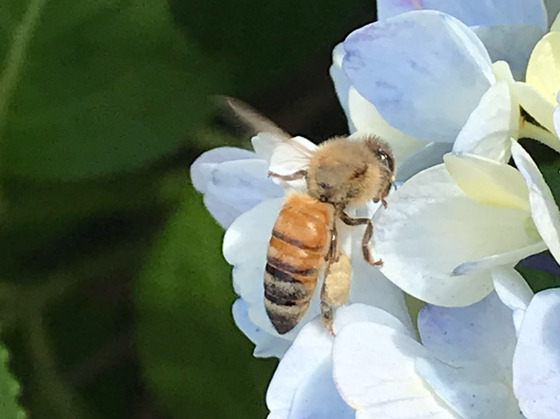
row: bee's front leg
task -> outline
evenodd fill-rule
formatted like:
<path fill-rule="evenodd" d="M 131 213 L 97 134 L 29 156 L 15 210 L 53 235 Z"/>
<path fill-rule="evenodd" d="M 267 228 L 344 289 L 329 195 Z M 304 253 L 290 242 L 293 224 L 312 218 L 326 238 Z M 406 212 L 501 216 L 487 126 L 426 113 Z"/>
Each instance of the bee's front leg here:
<path fill-rule="evenodd" d="M 281 175 L 276 173 L 269 170 L 268 172 L 268 176 L 270 177 L 274 177 L 280 179 L 284 181 L 291 181 L 301 179 L 306 177 L 307 175 L 307 171 L 302 169 L 291 174 L 287 175 Z"/>

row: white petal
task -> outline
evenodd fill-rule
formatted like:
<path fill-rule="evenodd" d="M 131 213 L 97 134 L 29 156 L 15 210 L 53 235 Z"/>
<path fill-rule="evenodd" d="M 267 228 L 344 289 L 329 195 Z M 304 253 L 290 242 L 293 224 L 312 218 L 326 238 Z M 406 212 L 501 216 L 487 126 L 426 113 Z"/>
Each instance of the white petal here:
<path fill-rule="evenodd" d="M 380 137 L 390 145 L 394 155 L 397 165 L 416 151 L 428 143 L 422 140 L 405 134 L 389 125 L 378 112 L 374 105 L 369 102 L 362 96 L 358 93 L 354 87 L 350 87 L 348 98 L 349 114 L 353 124 L 359 132 L 371 133 Z"/>
<path fill-rule="evenodd" d="M 442 164 L 424 171 L 409 180 L 387 199 L 388 205 L 386 209 L 381 209 L 374 215 L 374 254 L 383 260 L 382 272 L 393 282 L 406 292 L 424 301 L 445 306 L 462 306 L 478 301 L 492 290 L 490 272 L 484 272 L 460 276 L 452 274 L 453 268 L 466 261 L 512 251 L 534 243 L 539 239 L 528 237 L 524 224 L 528 212 L 515 209 L 492 207 L 473 200 L 458 187 Z"/>
<path fill-rule="evenodd" d="M 380 272 L 378 268 L 370 265 L 363 259 L 361 248 L 361 230 L 358 234 L 354 234 L 353 238 L 352 261 L 352 268 L 351 285 L 349 295 L 349 301 L 353 303 L 362 303 L 379 308 L 399 319 L 410 330 L 412 330 L 412 324 L 404 298 L 402 291 L 396 285 L 391 282 Z"/>
<path fill-rule="evenodd" d="M 496 83 L 483 95 L 479 104 L 471 114 L 457 137 L 453 147 L 453 152 L 463 152 L 480 155 L 506 164 L 510 157 L 510 137 L 517 138 L 519 122 L 519 106 L 514 100 L 510 93 L 508 82 L 502 80 Z"/>
<path fill-rule="evenodd" d="M 470 261 L 464 262 L 453 269 L 453 273 L 456 275 L 463 275 L 485 271 L 491 270 L 497 266 L 509 265 L 510 264 L 514 265 L 521 260 L 529 256 L 546 250 L 546 245 L 544 242 L 540 241 L 537 243 L 519 248 L 514 250 L 496 255 L 493 255 Z"/>
<path fill-rule="evenodd" d="M 372 323 L 354 323 L 347 326 L 337 335 L 333 348 L 333 376 L 338 389 L 344 400 L 358 411 L 356 418 L 396 418 L 427 417 L 448 418 L 455 417 L 415 372 L 414 363 L 416 358 L 427 356 L 426 351 L 419 343 L 408 335 L 389 327 Z"/>
<path fill-rule="evenodd" d="M 519 272 L 512 268 L 508 267 L 500 267 L 492 270 L 492 276 L 496 292 L 502 302 L 508 307 L 513 310 L 520 309 L 524 311 L 534 295 L 527 283 Z"/>
<path fill-rule="evenodd" d="M 354 303 L 352 305 L 341 307 L 337 310 L 333 326 L 336 336 L 345 327 L 353 323 L 359 323 L 370 322 L 389 327 L 399 332 L 413 337 L 414 333 L 411 327 L 402 322 L 401 320 L 380 308 L 364 304 Z"/>
<path fill-rule="evenodd" d="M 289 417 L 288 413 L 292 405 L 293 399 L 300 386 L 305 385 L 306 380 L 326 361 L 330 359 L 332 344 L 332 339 L 317 318 L 305 326 L 295 340 L 280 362 L 269 385 L 266 396 L 266 402 L 270 411 L 275 412 L 275 417 Z M 279 414 L 286 411 L 285 415 Z"/>
<path fill-rule="evenodd" d="M 519 332 L 521 322 L 525 312 L 526 308 L 534 294 L 521 274 L 511 267 L 500 267 L 492 269 L 492 276 L 495 289 L 497 294 L 502 302 L 513 311 L 513 319 L 516 332 Z"/>
<path fill-rule="evenodd" d="M 418 150 L 406 159 L 397 167 L 396 180 L 402 183 L 423 170 L 441 163 L 443 160 L 443 156 L 451 151 L 453 145 L 450 143 L 440 143 L 432 142 Z"/>
<path fill-rule="evenodd" d="M 560 387 L 560 289 L 550 289 L 536 294 L 527 309 L 521 327 L 513 361 L 513 387 L 523 413 L 529 418 L 550 419 L 557 418 L 560 411 L 560 399 L 557 392 Z"/>
<path fill-rule="evenodd" d="M 523 108 L 544 127 L 548 130 L 554 132 L 553 119 L 552 120 L 553 109 L 553 105 L 549 102 L 533 87 L 527 83 L 515 82 L 511 87 L 513 92 L 521 106 Z M 558 146 L 554 149 L 558 150 Z"/>
<path fill-rule="evenodd" d="M 529 198 L 532 218 L 537 229 L 542 238 L 550 250 L 556 261 L 560 261 L 560 214 L 551 191 L 544 179 L 538 168 L 528 153 L 517 143 L 513 143 L 512 148 L 512 155 L 518 169 L 521 173 L 526 183 L 529 190 Z"/>
<path fill-rule="evenodd" d="M 232 312 L 234 320 L 237 326 L 255 345 L 255 349 L 253 353 L 254 357 L 276 357 L 281 358 L 290 346 L 292 341 L 277 337 L 265 332 L 251 321 L 248 315 L 248 307 L 246 302 L 239 297 L 234 303 L 232 307 Z"/>

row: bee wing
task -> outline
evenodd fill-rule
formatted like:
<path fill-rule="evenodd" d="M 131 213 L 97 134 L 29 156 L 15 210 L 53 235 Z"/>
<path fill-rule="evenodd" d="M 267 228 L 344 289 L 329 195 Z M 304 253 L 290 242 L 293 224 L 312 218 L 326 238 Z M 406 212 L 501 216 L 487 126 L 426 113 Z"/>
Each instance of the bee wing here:
<path fill-rule="evenodd" d="M 280 137 L 268 132 L 262 132 L 251 139 L 255 151 L 269 162 L 269 170 L 274 173 L 281 175 L 289 175 L 303 169 L 307 168 L 309 160 L 317 148 L 315 144 L 301 136 L 289 138 Z"/>
<path fill-rule="evenodd" d="M 231 111 L 237 120 L 242 123 L 249 132 L 251 136 L 261 132 L 268 132 L 280 138 L 291 139 L 290 135 L 279 127 L 273 122 L 259 113 L 258 111 L 242 101 L 229 96 L 217 96 L 217 101 Z"/>
<path fill-rule="evenodd" d="M 288 175 L 303 169 L 307 168 L 308 162 L 310 158 L 317 148 L 315 144 L 308 140 L 302 137 L 293 137 L 275 124 L 245 103 L 235 98 L 220 95 L 219 100 L 225 104 L 235 115 L 241 122 L 250 127 L 253 132 L 257 134 L 252 139 L 252 143 L 255 150 L 260 156 L 269 162 L 269 170 L 277 174 L 284 175 Z"/>

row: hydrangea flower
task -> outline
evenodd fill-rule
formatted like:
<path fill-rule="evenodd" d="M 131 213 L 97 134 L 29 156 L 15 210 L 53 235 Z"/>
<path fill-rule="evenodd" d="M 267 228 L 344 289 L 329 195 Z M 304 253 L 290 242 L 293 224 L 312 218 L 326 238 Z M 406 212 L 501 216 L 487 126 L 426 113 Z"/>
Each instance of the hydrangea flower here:
<path fill-rule="evenodd" d="M 519 171 L 507 165 L 473 155 L 451 154 L 446 156 L 446 163 L 423 171 L 411 179 L 388 198 L 388 207 L 376 213 L 373 220 L 376 227 L 374 231 L 375 254 L 384 260 L 383 273 L 405 291 L 421 300 L 444 306 L 463 306 L 478 301 L 492 290 L 491 268 L 503 265 L 514 265 L 522 258 L 549 248 L 555 257 L 560 261 L 560 215 L 551 192 L 531 158 L 518 143 L 512 142 L 513 156 Z"/>
<path fill-rule="evenodd" d="M 405 180 L 422 169 L 441 161 L 442 155 L 451 150 L 453 142 L 461 143 L 472 137 L 473 129 L 480 131 L 479 122 L 485 116 L 494 123 L 481 125 L 494 131 L 485 133 L 475 132 L 478 139 L 482 133 L 501 138 L 502 143 L 509 142 L 509 138 L 529 137 L 538 139 L 556 150 L 560 150 L 560 142 L 553 132 L 552 117 L 542 106 L 542 100 L 530 85 L 515 81 L 506 62 L 500 62 L 493 66 L 489 54 L 480 40 L 472 30 L 451 16 L 431 10 L 409 12 L 364 26 L 350 34 L 343 43 L 335 48 L 331 73 L 342 105 L 353 127 L 362 131 L 376 131 L 389 140 L 401 162 L 397 175 L 398 179 Z M 509 157 L 509 149 L 502 146 L 492 151 L 497 157 L 486 155 L 506 162 Z M 537 125 L 520 116 L 520 105 L 536 120 Z"/>
<path fill-rule="evenodd" d="M 517 347 L 516 329 L 512 317 L 512 311 L 493 293 L 478 303 L 464 308 L 448 308 L 426 305 L 418 314 L 418 327 L 420 338 L 396 318 L 377 308 L 356 304 L 340 308 L 335 323 L 336 336 L 332 338 L 323 330 L 318 321 L 311 322 L 304 327 L 278 366 L 267 393 L 267 404 L 271 412 L 269 418 L 301 418 L 305 417 L 338 418 L 354 417 L 367 418 L 391 417 L 398 418 L 423 417 L 460 418 L 491 417 L 523 418 L 514 389 L 514 358 L 522 347 L 522 339 Z M 510 306 L 526 310 L 533 294 L 514 270 L 496 270 L 495 275 L 498 289 Z M 548 398 L 554 391 L 548 390 L 536 400 Z"/>

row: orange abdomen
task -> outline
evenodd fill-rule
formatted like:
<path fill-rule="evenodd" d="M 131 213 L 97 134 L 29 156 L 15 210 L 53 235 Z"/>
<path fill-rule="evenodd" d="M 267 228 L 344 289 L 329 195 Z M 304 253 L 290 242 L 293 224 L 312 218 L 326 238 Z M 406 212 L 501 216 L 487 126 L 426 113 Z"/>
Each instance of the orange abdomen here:
<path fill-rule="evenodd" d="M 267 253 L 267 262 L 264 275 L 265 301 L 265 307 L 270 320 L 277 331 L 282 334 L 292 329 L 306 312 L 315 288 L 319 272 L 325 260 L 325 256 L 330 246 L 331 228 L 334 210 L 332 206 L 321 202 L 303 193 L 291 193 L 285 200 L 274 225 Z"/>

